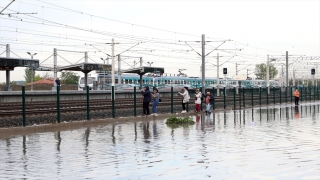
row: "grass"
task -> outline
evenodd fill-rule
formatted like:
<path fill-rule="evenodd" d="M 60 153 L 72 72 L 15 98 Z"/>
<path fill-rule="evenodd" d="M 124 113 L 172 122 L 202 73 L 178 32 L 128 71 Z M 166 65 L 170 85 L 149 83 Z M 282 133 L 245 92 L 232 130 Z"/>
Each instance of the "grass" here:
<path fill-rule="evenodd" d="M 195 124 L 195 123 L 192 118 L 188 116 L 189 117 L 178 117 L 172 116 L 168 118 L 166 122 L 166 124 L 187 124 L 191 125 Z"/>

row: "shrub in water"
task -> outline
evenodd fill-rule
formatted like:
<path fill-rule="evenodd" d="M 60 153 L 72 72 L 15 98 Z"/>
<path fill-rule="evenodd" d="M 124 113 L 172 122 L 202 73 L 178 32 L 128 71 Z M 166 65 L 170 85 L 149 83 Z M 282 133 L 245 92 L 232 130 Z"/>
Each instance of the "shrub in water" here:
<path fill-rule="evenodd" d="M 184 118 L 172 116 L 168 118 L 166 122 L 166 124 L 195 124 L 195 123 L 191 117 L 182 117 Z"/>

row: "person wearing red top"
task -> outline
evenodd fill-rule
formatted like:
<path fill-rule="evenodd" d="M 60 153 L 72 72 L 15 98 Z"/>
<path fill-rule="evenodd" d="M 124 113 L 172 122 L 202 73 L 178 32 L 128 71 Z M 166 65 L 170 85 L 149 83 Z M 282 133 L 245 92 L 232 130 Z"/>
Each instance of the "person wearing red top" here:
<path fill-rule="evenodd" d="M 300 93 L 297 88 L 294 93 L 295 101 L 295 105 L 299 105 L 299 101 Z"/>

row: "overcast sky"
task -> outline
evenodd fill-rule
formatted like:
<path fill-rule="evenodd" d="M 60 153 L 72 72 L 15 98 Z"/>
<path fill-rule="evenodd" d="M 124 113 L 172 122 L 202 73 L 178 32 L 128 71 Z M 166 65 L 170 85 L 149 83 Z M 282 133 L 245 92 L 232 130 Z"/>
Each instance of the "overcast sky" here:
<path fill-rule="evenodd" d="M 285 51 L 289 51 L 290 55 L 320 56 L 320 5 L 319 0 L 302 0 L 298 1 L 280 0 L 275 1 L 269 0 L 244 1 L 240 0 L 209 1 L 139 1 L 133 0 L 129 1 L 123 0 L 119 1 L 93 0 L 88 1 L 48 0 L 41 1 L 35 0 L 17 0 L 2 13 L 10 13 L 14 12 L 27 13 L 36 12 L 36 15 L 13 15 L 9 18 L 3 14 L 0 18 L 0 44 L 10 44 L 12 52 L 11 57 L 19 56 L 25 58 L 31 57 L 25 52 L 39 53 L 34 58 L 40 60 L 44 66 L 53 66 L 53 48 L 75 51 L 89 51 L 89 62 L 101 62 L 100 57 L 106 58 L 106 54 L 111 54 L 111 46 L 103 43 L 110 43 L 112 38 L 119 43 L 115 47 L 116 55 L 139 43 L 129 51 L 123 52 L 123 56 L 143 57 L 144 62 L 153 62 L 153 66 L 164 67 L 166 73 L 178 73 L 178 69 L 188 69 L 184 72 L 190 76 L 200 76 L 201 57 L 195 52 L 201 53 L 201 43 L 197 42 L 201 40 L 201 34 L 205 34 L 207 41 L 216 41 L 206 43 L 206 54 L 225 41 L 231 39 L 218 48 L 222 50 L 212 52 L 206 59 L 206 76 L 216 77 L 216 56 L 219 52 L 221 65 L 229 69 L 229 78 L 235 74 L 237 61 L 239 74 L 246 74 L 247 69 L 253 73 L 255 63 L 266 63 L 268 53 L 274 56 L 285 55 Z M 83 53 L 72 53 L 58 52 L 58 65 L 67 65 L 78 61 L 83 62 Z M 16 68 L 11 74 L 11 80 L 23 80 L 24 73 L 23 68 Z M 127 59 L 123 58 L 122 69 L 126 69 L 134 65 L 135 58 Z M 0 0 L 1 10 L 12 0 Z M 5 72 L 0 71 L 0 82 L 5 82 Z M 5 50 L 5 46 L 0 46 L 0 54 Z M 299 68 L 299 63 L 295 62 L 295 67 Z M 38 75 L 44 72 L 37 72 Z M 187 41 L 188 45 L 183 41 Z"/>

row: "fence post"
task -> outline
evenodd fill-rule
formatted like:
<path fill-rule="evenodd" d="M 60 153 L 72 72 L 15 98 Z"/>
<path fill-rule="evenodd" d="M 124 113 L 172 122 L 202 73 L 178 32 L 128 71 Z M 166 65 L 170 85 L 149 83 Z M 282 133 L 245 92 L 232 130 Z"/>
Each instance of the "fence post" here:
<path fill-rule="evenodd" d="M 171 87 L 171 113 L 173 113 L 173 87 Z"/>
<path fill-rule="evenodd" d="M 319 87 L 317 85 L 317 98 L 319 101 Z"/>
<path fill-rule="evenodd" d="M 23 119 L 23 127 L 27 126 L 26 125 L 26 113 L 25 98 L 25 86 L 22 86 L 22 105 L 23 115 L 22 113 Z"/>
<path fill-rule="evenodd" d="M 213 110 L 215 110 L 215 98 L 213 101 Z M 212 95 L 214 96 L 214 86 L 213 89 Z M 216 97 L 217 97 L 217 96 L 216 95 Z"/>
<path fill-rule="evenodd" d="M 186 111 L 189 112 L 189 108 L 188 105 L 189 103 L 187 101 L 186 106 Z"/>
<path fill-rule="evenodd" d="M 309 89 L 310 99 L 310 103 L 312 100 L 312 88 L 311 87 L 307 88 Z"/>
<path fill-rule="evenodd" d="M 245 109 L 245 88 L 243 88 L 243 106 Z"/>
<path fill-rule="evenodd" d="M 254 105 L 254 101 L 253 97 L 254 91 L 252 90 L 254 90 L 252 86 L 251 91 L 251 97 L 252 103 L 251 101 L 252 109 Z"/>
<path fill-rule="evenodd" d="M 236 88 L 234 86 L 234 111 L 236 108 Z M 239 100 L 240 102 L 240 99 Z"/>
<path fill-rule="evenodd" d="M 275 104 L 275 87 L 273 87 L 273 104 Z"/>
<path fill-rule="evenodd" d="M 262 99 L 261 94 L 262 90 L 261 92 L 261 87 L 259 87 L 259 102 L 261 107 L 262 103 L 261 100 L 262 102 L 261 97 Z"/>
<path fill-rule="evenodd" d="M 292 91 L 293 87 L 290 87 L 290 97 L 291 101 L 290 99 L 291 103 L 292 105 L 293 97 L 293 92 Z"/>
<path fill-rule="evenodd" d="M 60 123 L 60 86 L 56 86 L 57 90 L 57 122 Z"/>
<path fill-rule="evenodd" d="M 112 88 L 112 118 L 115 118 L 115 103 L 114 100 L 115 102 L 114 92 L 115 90 L 113 85 Z"/>
<path fill-rule="evenodd" d="M 314 93 L 314 101 L 316 101 L 316 87 L 315 86 L 313 87 Z"/>
<path fill-rule="evenodd" d="M 286 86 L 285 88 L 285 97 L 286 103 L 288 103 L 287 98 L 287 91 L 288 93 L 287 89 L 288 90 Z"/>
<path fill-rule="evenodd" d="M 137 116 L 136 105 L 136 85 L 134 88 L 134 116 Z"/>
<path fill-rule="evenodd" d="M 304 87 L 305 93 L 305 101 L 307 101 L 308 100 L 307 95 L 307 88 Z"/>
<path fill-rule="evenodd" d="M 269 105 L 269 97 L 268 88 L 270 87 L 266 87 L 266 93 L 267 105 Z"/>
<path fill-rule="evenodd" d="M 280 104 L 282 104 L 282 87 L 281 86 L 279 91 L 280 93 Z"/>
<path fill-rule="evenodd" d="M 90 120 L 90 106 L 89 91 L 89 86 L 86 87 L 87 102 L 87 120 Z"/>
<path fill-rule="evenodd" d="M 201 102 L 200 105 L 200 109 L 202 112 L 203 108 L 203 106 L 202 108 L 203 104 L 203 103 L 201 99 L 203 98 L 201 96 L 200 98 Z M 199 92 L 202 92 L 202 87 L 200 87 L 199 90 Z M 202 95 L 203 97 L 203 94 Z"/>
<path fill-rule="evenodd" d="M 226 109 L 226 87 L 224 87 L 224 109 Z"/>

